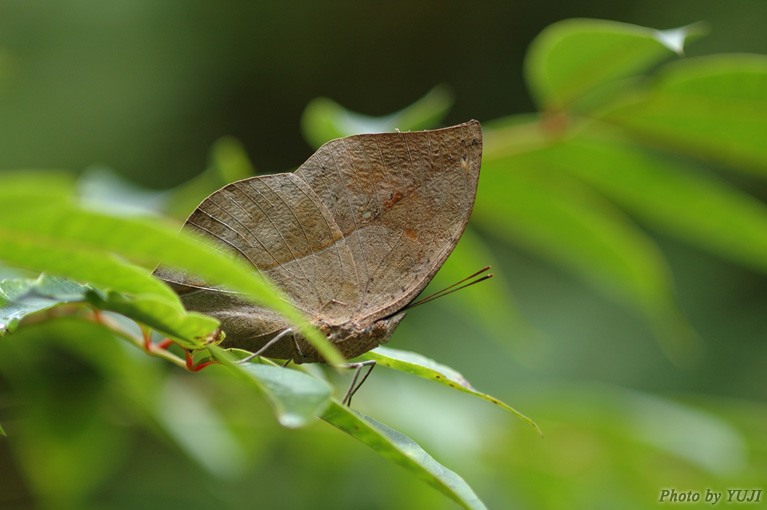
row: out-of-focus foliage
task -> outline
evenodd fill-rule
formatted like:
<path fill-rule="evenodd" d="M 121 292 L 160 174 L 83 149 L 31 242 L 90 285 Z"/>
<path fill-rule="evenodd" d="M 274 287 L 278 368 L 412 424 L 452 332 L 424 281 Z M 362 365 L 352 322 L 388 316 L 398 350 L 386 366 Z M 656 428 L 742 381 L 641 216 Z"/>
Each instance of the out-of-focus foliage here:
<path fill-rule="evenodd" d="M 148 355 L 120 340 L 140 342 L 141 332 L 119 315 L 106 313 L 107 323 L 93 323 L 82 304 L 34 313 L 0 343 L 0 421 L 9 437 L 0 439 L 0 502 L 13 506 L 128 508 L 151 505 L 166 508 L 456 508 L 444 494 L 471 508 L 646 508 L 657 503 L 661 488 L 702 491 L 762 487 L 767 471 L 764 318 L 767 213 L 763 199 L 767 138 L 764 89 L 767 65 L 762 55 L 679 57 L 689 36 L 700 34 L 701 25 L 663 31 L 598 20 L 571 20 L 551 25 L 531 45 L 524 68 L 540 114 L 484 119 L 485 152 L 480 189 L 471 227 L 433 284 L 441 288 L 492 262 L 496 279 L 410 312 L 392 342 L 455 365 L 476 384 L 532 416 L 547 435 L 545 441 L 491 405 L 413 377 L 377 368 L 355 399 L 356 413 L 329 401 L 323 377 L 338 385 L 341 375 L 305 367 L 314 377 L 257 363 L 244 370 L 215 365 L 193 374 Z M 84 282 L 94 275 L 126 295 L 156 296 L 184 317 L 170 296 L 150 284 L 145 269 L 170 252 L 178 264 L 195 264 L 196 248 L 164 248 L 159 220 L 124 219 L 71 206 L 58 190 L 72 185 L 55 172 L 37 180 L 19 179 L 0 190 L 4 241 L 0 257 L 31 269 L 49 268 Z M 252 165 L 234 140 L 226 139 L 215 144 L 208 169 L 199 177 L 165 193 L 128 188 L 118 180 L 88 177 L 78 187 L 84 195 L 127 197 L 181 218 L 217 186 L 252 173 Z M 301 126 L 311 144 L 374 126 L 412 130 L 443 118 L 453 99 L 438 87 L 413 106 L 383 118 L 366 118 L 324 98 L 308 106 Z M 398 470 L 320 422 L 292 431 L 278 425 L 309 424 L 317 414 L 408 470 Z M 51 293 L 45 290 L 7 316 L 13 320 L 35 310 L 47 310 Z M 1 267 L 3 275 L 27 277 L 21 286 L 48 288 L 36 276 Z M 92 248 L 121 254 L 129 260 L 84 256 Z M 364 415 L 372 415 L 418 440 L 420 445 Z M 151 224 L 148 242 L 130 228 Z M 436 378 L 427 362 L 410 371 Z M 478 65 L 475 54 L 457 66 Z M 68 207 L 66 216 L 55 218 L 57 207 Z M 136 308 L 118 310 L 136 319 Z"/>
<path fill-rule="evenodd" d="M 217 322 L 203 315 L 185 311 L 178 296 L 166 285 L 150 275 L 149 270 L 161 263 L 187 270 L 251 296 L 260 303 L 278 310 L 295 323 L 330 361 L 338 362 L 342 359 L 321 335 L 307 326 L 300 313 L 279 296 L 269 283 L 247 265 L 193 239 L 177 235 L 173 228 L 150 218 L 121 218 L 90 211 L 68 200 L 67 187 L 62 185 L 58 193 L 46 186 L 41 178 L 33 173 L 17 173 L 1 177 L 0 200 L 0 259 L 16 266 L 36 271 L 46 271 L 97 285 L 107 292 L 93 292 L 90 302 L 104 309 L 126 314 L 192 348 L 199 348 L 205 339 L 217 326 Z M 108 291 L 123 293 L 128 296 L 118 296 Z M 119 254 L 137 265 L 115 256 Z"/>
<path fill-rule="evenodd" d="M 87 303 L 95 308 L 94 320 L 107 326 L 106 333 L 125 340 L 192 371 L 198 371 L 212 362 L 193 364 L 194 357 L 205 351 L 263 394 L 273 409 L 280 424 L 289 428 L 308 426 L 319 416 L 368 445 L 382 455 L 404 466 L 466 508 L 482 510 L 484 506 L 464 480 L 437 462 L 408 437 L 361 415 L 345 412 L 341 405 L 330 400 L 330 389 L 324 381 L 289 368 L 251 363 L 234 363 L 215 344 L 221 337 L 216 320 L 202 314 L 184 310 L 179 298 L 166 284 L 149 273 L 149 269 L 159 263 L 202 276 L 213 285 L 221 284 L 262 305 L 278 310 L 313 342 L 330 364 L 337 364 L 345 361 L 328 340 L 306 324 L 306 320 L 250 266 L 190 237 L 176 236 L 170 229 L 147 218 L 115 216 L 91 211 L 67 197 L 65 184 L 58 193 L 50 189 L 38 194 L 35 186 L 43 184 L 37 173 L 0 175 L 0 224 L 0 259 L 28 270 L 54 272 L 56 277 L 42 275 L 36 279 L 13 279 L 0 281 L 0 333 L 12 332 L 21 320 L 59 304 Z M 183 361 L 153 342 L 148 328 L 176 342 L 187 351 Z M 535 426 L 531 420 L 498 400 L 473 390 L 473 394 L 503 407 Z M 140 337 L 112 322 L 129 320 L 144 328 Z M 410 372 L 419 362 L 411 359 L 407 367 L 393 359 L 387 366 Z M 84 500 L 89 492 L 87 487 L 70 497 L 75 500 Z M 101 312 L 114 312 L 120 315 L 105 324 Z M 84 286 L 60 277 L 69 277 L 90 283 Z M 424 357 L 431 374 L 435 370 Z M 87 320 L 80 309 L 74 312 Z M 453 388 L 465 390 L 472 387 L 457 386 Z M 438 377 L 446 377 L 446 367 Z"/>
<path fill-rule="evenodd" d="M 700 158 L 712 157 L 736 170 L 766 171 L 767 147 L 767 57 L 761 55 L 711 56 L 671 64 L 645 76 L 656 63 L 684 53 L 685 40 L 702 32 L 700 24 L 664 32 L 615 22 L 575 19 L 549 26 L 531 45 L 525 66 L 528 83 L 543 112 L 537 116 L 513 116 L 486 123 L 482 186 L 473 222 L 493 235 L 524 246 L 626 300 L 652 321 L 668 354 L 678 360 L 696 354 L 695 338 L 676 308 L 671 275 L 657 245 L 623 211 L 705 249 L 762 271 L 767 270 L 767 205 L 679 159 L 674 152 Z M 378 119 L 361 120 L 350 126 L 341 110 L 320 111 L 312 107 L 306 109 L 303 122 L 310 141 L 319 146 L 325 135 L 349 135 L 356 126 L 375 126 Z M 335 132 L 324 127 L 334 118 Z"/>
<path fill-rule="evenodd" d="M 88 303 L 97 310 L 92 319 L 105 327 L 98 334 L 127 340 L 143 349 L 196 372 L 212 362 L 199 360 L 201 352 L 206 352 L 239 376 L 240 380 L 265 396 L 281 425 L 290 428 L 306 427 L 319 417 L 365 443 L 382 455 L 400 464 L 468 509 L 483 510 L 484 505 L 463 479 L 437 462 L 408 437 L 358 413 L 347 411 L 344 406 L 330 399 L 330 388 L 323 380 L 289 368 L 251 362 L 234 363 L 226 352 L 216 347 L 218 321 L 204 315 L 184 310 L 178 297 L 162 282 L 154 278 L 137 263 L 152 266 L 161 261 L 206 277 L 214 284 L 223 284 L 266 306 L 270 306 L 293 318 L 295 327 L 314 334 L 317 346 L 331 363 L 344 361 L 326 339 L 308 327 L 296 311 L 280 300 L 279 295 L 250 268 L 193 239 L 179 237 L 149 221 L 90 212 L 60 196 L 45 205 L 35 193 L 35 183 L 41 183 L 37 174 L 0 176 L 0 185 L 26 199 L 0 220 L 0 256 L 7 261 L 30 270 L 44 270 L 98 284 L 99 288 L 44 274 L 36 279 L 13 279 L 0 281 L 0 333 L 13 332 L 20 321 L 60 304 Z M 171 339 L 187 350 L 184 361 L 151 341 L 150 329 Z M 62 497 L 68 504 L 84 504 L 93 487 L 84 484 Z M 41 499 L 52 498 L 64 488 L 44 483 L 38 487 Z M 498 400 L 472 390 L 474 394 L 504 407 L 535 426 L 531 420 Z M 48 320 L 45 332 L 56 337 L 56 323 L 76 329 L 78 324 Z M 168 420 L 166 426 L 178 434 L 182 441 L 192 442 L 183 428 Z M 119 323 L 130 319 L 144 329 L 138 337 Z M 411 359 L 406 370 L 400 362 L 392 359 L 386 366 L 411 372 L 419 363 Z M 75 309 L 86 330 L 90 327 L 87 315 Z M 107 311 L 121 314 L 105 322 L 100 313 Z M 163 421 L 165 411 L 158 407 L 154 420 Z M 9 372 L 12 386 L 20 375 L 11 368 Z M 424 358 L 424 363 L 433 375 L 436 366 Z M 22 333 L 13 337 L 22 346 L 25 338 Z M 444 367 L 438 377 L 446 377 L 450 370 Z M 465 387 L 451 384 L 455 389 L 472 388 L 466 383 Z M 192 364 L 195 354 L 201 364 Z M 54 461 L 52 470 L 62 468 Z M 89 338 L 88 332 L 84 330 L 81 337 Z M 42 204 L 32 209 L 26 204 Z M 0 190 L 0 203 L 6 192 Z M 381 361 L 390 360 L 382 353 Z"/>
<path fill-rule="evenodd" d="M 371 117 L 350 111 L 329 98 L 316 98 L 307 105 L 302 118 L 302 130 L 308 142 L 316 148 L 329 140 L 354 134 L 388 132 L 396 130 L 421 130 L 431 128 L 438 124 L 444 119 L 453 103 L 451 95 L 444 87 L 438 86 L 414 103 L 399 111 L 384 117 Z"/>
<path fill-rule="evenodd" d="M 438 363 L 419 354 L 380 346 L 375 350 L 364 354 L 360 359 L 373 360 L 379 365 L 392 368 L 443 384 L 454 389 L 471 394 L 488 401 L 515 414 L 534 427 L 543 436 L 542 432 L 532 420 L 498 399 L 478 391 L 458 372 L 451 368 Z"/>

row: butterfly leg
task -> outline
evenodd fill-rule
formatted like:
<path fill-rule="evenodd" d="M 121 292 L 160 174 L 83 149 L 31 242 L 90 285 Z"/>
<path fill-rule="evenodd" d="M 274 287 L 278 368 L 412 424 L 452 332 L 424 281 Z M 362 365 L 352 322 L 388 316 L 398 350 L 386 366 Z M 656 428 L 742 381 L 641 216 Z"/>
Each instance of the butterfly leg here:
<path fill-rule="evenodd" d="M 263 346 L 254 353 L 239 361 L 239 363 L 245 363 L 251 360 L 256 357 L 260 356 L 285 336 L 294 331 L 289 328 L 280 333 L 270 340 Z"/>
<path fill-rule="evenodd" d="M 342 402 L 342 404 L 349 406 L 351 405 L 351 400 L 354 395 L 362 385 L 370 374 L 376 363 L 376 360 L 367 360 L 361 362 L 345 364 L 344 367 L 355 369 L 353 380 Z M 361 371 L 365 367 L 369 367 L 367 371 L 358 384 L 357 381 Z"/>

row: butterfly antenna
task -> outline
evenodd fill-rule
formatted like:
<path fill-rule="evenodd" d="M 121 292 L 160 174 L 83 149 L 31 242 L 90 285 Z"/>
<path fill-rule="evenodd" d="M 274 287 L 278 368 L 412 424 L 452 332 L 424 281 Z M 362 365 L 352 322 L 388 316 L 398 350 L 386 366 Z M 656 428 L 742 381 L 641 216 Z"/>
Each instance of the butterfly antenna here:
<path fill-rule="evenodd" d="M 419 300 L 411 303 L 402 309 L 405 310 L 421 305 L 452 293 L 493 277 L 492 273 L 486 274 L 475 280 L 471 280 L 490 269 L 490 265 L 473 274 L 445 288 Z M 461 285 L 461 284 L 468 281 L 469 282 Z"/>

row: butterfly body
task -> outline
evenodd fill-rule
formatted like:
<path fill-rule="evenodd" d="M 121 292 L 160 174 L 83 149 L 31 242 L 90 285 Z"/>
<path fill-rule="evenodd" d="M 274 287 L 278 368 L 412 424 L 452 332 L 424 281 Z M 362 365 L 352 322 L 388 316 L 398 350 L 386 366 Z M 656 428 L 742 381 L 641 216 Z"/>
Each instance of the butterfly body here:
<path fill-rule="evenodd" d="M 481 129 L 478 122 L 472 122 L 433 131 L 357 135 L 328 142 L 295 172 L 254 177 L 228 185 L 205 199 L 187 220 L 183 230 L 212 239 L 221 250 L 246 261 L 277 286 L 347 358 L 355 357 L 389 340 L 405 313 L 401 311 L 422 291 L 458 242 L 471 213 L 476 193 L 481 157 Z M 221 346 L 257 351 L 279 336 L 262 355 L 299 362 L 323 361 L 315 349 L 278 314 L 191 276 L 161 266 L 154 273 L 174 287 L 187 309 L 202 312 L 219 319 L 226 336 Z"/>

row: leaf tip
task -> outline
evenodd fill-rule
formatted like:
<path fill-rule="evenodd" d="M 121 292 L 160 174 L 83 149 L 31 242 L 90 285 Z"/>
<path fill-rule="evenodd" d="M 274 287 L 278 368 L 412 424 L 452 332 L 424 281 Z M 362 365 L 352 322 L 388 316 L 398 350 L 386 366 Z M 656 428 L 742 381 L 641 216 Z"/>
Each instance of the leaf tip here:
<path fill-rule="evenodd" d="M 293 414 L 287 413 L 285 414 L 281 414 L 277 416 L 278 421 L 280 425 L 286 428 L 293 429 L 297 429 L 302 427 L 306 425 L 306 420 L 300 416 Z"/>
<path fill-rule="evenodd" d="M 665 30 L 655 30 L 655 38 L 670 50 L 680 56 L 685 56 L 684 47 L 689 38 L 693 37 L 706 35 L 710 31 L 708 23 L 704 22 L 697 22 L 680 28 Z"/>

